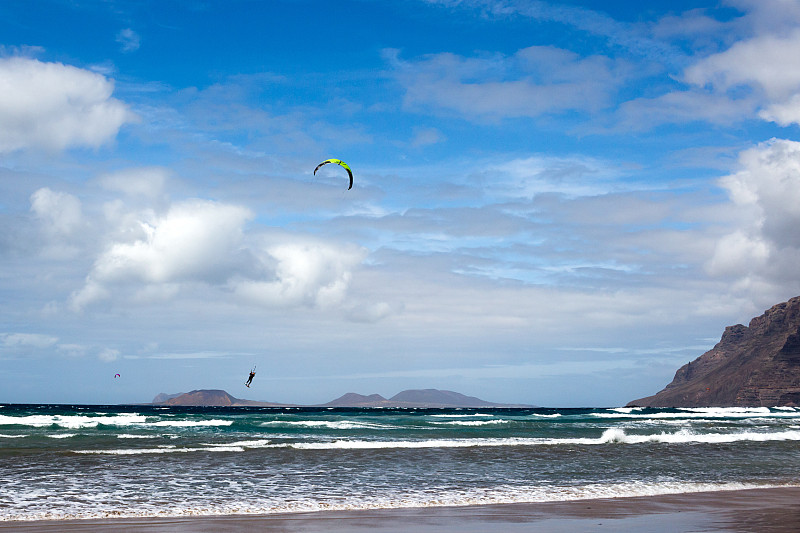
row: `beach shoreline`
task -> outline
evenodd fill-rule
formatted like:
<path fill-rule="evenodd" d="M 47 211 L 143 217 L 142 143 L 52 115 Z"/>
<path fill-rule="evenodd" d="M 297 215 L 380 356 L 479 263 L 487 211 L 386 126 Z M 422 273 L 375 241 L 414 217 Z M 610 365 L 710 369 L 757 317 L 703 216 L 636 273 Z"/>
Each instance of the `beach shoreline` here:
<path fill-rule="evenodd" d="M 320 511 L 311 513 L 178 517 L 118 518 L 52 521 L 22 521 L 0 522 L 0 530 L 32 533 L 105 531 L 116 532 L 186 532 L 243 531 L 332 533 L 356 531 L 387 533 L 414 531 L 440 533 L 476 533 L 484 531 L 521 532 L 583 532 L 602 531 L 666 533 L 685 531 L 753 531 L 780 533 L 797 531 L 800 526 L 800 487 L 771 488 L 566 501 L 561 502 L 500 504 L 494 505 L 341 511 Z"/>

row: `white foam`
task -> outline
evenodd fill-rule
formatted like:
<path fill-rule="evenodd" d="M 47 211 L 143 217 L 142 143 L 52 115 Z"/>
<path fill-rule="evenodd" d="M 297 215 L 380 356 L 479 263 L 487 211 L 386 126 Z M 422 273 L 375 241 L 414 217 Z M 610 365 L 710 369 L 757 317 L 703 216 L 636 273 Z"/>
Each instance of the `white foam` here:
<path fill-rule="evenodd" d="M 143 423 L 144 426 L 165 427 L 194 427 L 229 426 L 233 424 L 233 420 L 217 420 L 214 419 L 210 420 L 200 420 L 196 421 L 188 420 L 167 420 L 147 423 Z"/>
<path fill-rule="evenodd" d="M 711 444 L 740 442 L 745 441 L 757 442 L 780 441 L 800 441 L 800 431 L 792 430 L 773 432 L 742 431 L 727 433 L 700 433 L 685 429 L 672 433 L 663 432 L 658 434 L 627 434 L 621 428 L 612 428 L 605 431 L 599 439 L 573 439 L 584 444 L 595 444 L 614 443 L 627 444 L 660 443 L 678 444 L 701 443 Z"/>
<path fill-rule="evenodd" d="M 685 408 L 674 410 L 644 413 L 633 408 L 617 408 L 609 410 L 611 412 L 599 412 L 591 413 L 590 416 L 597 418 L 609 418 L 618 419 L 622 418 L 645 419 L 717 419 L 722 418 L 741 419 L 758 417 L 763 418 L 800 418 L 800 411 L 791 408 L 775 410 L 765 407 L 747 408 Z"/>
<path fill-rule="evenodd" d="M 250 440 L 238 441 L 230 443 L 212 443 L 204 444 L 204 446 L 215 447 L 224 447 L 251 448 L 261 448 L 268 447 L 271 441 L 264 439 L 260 439 L 258 440 Z"/>
<path fill-rule="evenodd" d="M 203 443 L 201 447 L 182 447 L 174 445 L 164 445 L 153 448 L 132 448 L 77 450 L 72 453 L 95 455 L 138 455 L 199 452 L 243 452 L 247 449 L 273 447 L 268 440 L 249 440 L 247 441 L 239 441 L 228 443 Z"/>
<path fill-rule="evenodd" d="M 65 505 L 59 509 L 49 497 L 46 509 L 27 506 L 25 511 L 0 511 L 0 521 L 66 520 L 102 518 L 182 517 L 197 516 L 244 515 L 330 511 L 449 507 L 501 504 L 577 501 L 601 498 L 622 498 L 719 491 L 798 486 L 789 484 L 715 483 L 671 482 L 625 482 L 610 484 L 597 483 L 565 486 L 543 485 L 523 486 L 500 486 L 488 488 L 438 490 L 434 493 L 423 489 L 376 496 L 355 495 L 342 497 L 320 495 L 292 498 L 250 498 L 246 501 L 203 502 L 193 498 L 181 503 L 158 505 L 138 501 L 129 507 L 120 506 L 120 502 L 104 503 L 99 499 L 93 499 L 90 505 L 79 507 Z M 28 500 L 34 501 L 48 494 L 41 492 L 26 495 Z"/>
<path fill-rule="evenodd" d="M 455 426 L 474 426 L 476 427 L 481 426 L 496 425 L 509 423 L 509 421 L 500 419 L 498 420 L 458 420 L 438 422 L 433 422 L 433 424 L 442 426 L 446 426 L 450 425 Z"/>
<path fill-rule="evenodd" d="M 40 415 L 12 416 L 0 415 L 0 425 L 5 426 L 11 426 L 44 427 L 55 426 L 70 429 L 93 428 L 99 425 L 122 426 L 127 426 L 137 424 L 142 424 L 146 422 L 146 417 L 133 413 L 126 413 L 124 414 L 100 416 L 70 415 L 65 416 L 59 415 Z"/>
<path fill-rule="evenodd" d="M 355 440 L 338 440 L 330 442 L 302 442 L 275 444 L 270 446 L 312 450 L 337 449 L 386 449 L 484 447 L 517 446 L 578 445 L 638 444 L 653 443 L 685 444 L 694 443 L 729 443 L 745 441 L 759 442 L 778 441 L 800 441 L 800 431 L 792 430 L 776 432 L 761 432 L 749 431 L 726 433 L 698 433 L 687 430 L 682 430 L 672 433 L 663 432 L 656 434 L 628 434 L 621 428 L 606 429 L 599 438 L 524 438 L 520 437 L 508 438 L 456 439 L 433 439 L 413 441 L 377 441 Z"/>
<path fill-rule="evenodd" d="M 430 417 L 443 418 L 460 418 L 481 417 L 490 417 L 490 418 L 495 416 L 494 414 L 486 413 L 474 413 L 472 414 L 431 414 Z"/>
<path fill-rule="evenodd" d="M 261 427 L 291 427 L 314 428 L 322 428 L 338 430 L 363 429 L 396 429 L 397 426 L 382 424 L 362 422 L 342 421 L 313 420 L 297 421 L 278 421 L 270 421 L 261 423 Z"/>
<path fill-rule="evenodd" d="M 142 455 L 157 454 L 180 453 L 203 452 L 243 452 L 246 448 L 239 446 L 226 446 L 220 445 L 218 446 L 196 447 L 188 447 L 166 446 L 154 448 L 111 449 L 76 450 L 72 453 L 91 455 Z"/>
<path fill-rule="evenodd" d="M 171 419 L 149 422 L 146 416 L 133 413 L 122 413 L 124 414 L 91 416 L 83 415 L 42 415 L 10 416 L 0 415 L 0 426 L 11 426 L 46 427 L 55 426 L 70 429 L 95 428 L 100 425 L 124 427 L 129 426 L 156 427 L 194 427 L 229 426 L 233 424 L 233 420 L 212 419 L 208 420 L 175 420 Z"/>
<path fill-rule="evenodd" d="M 610 410 L 612 411 L 627 414 L 634 412 L 640 411 L 643 409 L 640 407 L 620 407 L 618 408 L 614 408 Z"/>

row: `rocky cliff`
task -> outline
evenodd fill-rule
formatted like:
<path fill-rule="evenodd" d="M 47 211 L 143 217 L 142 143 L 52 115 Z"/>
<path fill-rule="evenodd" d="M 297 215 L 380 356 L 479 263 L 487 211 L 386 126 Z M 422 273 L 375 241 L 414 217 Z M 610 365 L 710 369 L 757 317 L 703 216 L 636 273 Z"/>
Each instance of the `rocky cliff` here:
<path fill-rule="evenodd" d="M 726 327 L 719 343 L 700 357 L 678 369 L 672 382 L 657 394 L 630 402 L 628 406 L 679 407 L 731 406 L 791 406 L 800 405 L 800 296 L 774 306 L 758 317 L 752 319 L 747 327 L 740 324 Z"/>

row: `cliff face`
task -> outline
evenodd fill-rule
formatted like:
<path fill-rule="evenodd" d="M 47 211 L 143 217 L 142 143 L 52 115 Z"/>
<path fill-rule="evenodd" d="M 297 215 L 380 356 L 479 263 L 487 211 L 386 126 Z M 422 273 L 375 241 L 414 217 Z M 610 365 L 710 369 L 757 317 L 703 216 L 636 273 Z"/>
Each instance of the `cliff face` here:
<path fill-rule="evenodd" d="M 747 327 L 741 324 L 727 327 L 719 343 L 703 355 L 679 369 L 671 383 L 656 395 L 632 401 L 628 406 L 677 407 L 733 406 L 751 407 L 756 406 L 791 406 L 800 405 L 800 296 L 774 306 L 762 315 L 753 319 Z"/>

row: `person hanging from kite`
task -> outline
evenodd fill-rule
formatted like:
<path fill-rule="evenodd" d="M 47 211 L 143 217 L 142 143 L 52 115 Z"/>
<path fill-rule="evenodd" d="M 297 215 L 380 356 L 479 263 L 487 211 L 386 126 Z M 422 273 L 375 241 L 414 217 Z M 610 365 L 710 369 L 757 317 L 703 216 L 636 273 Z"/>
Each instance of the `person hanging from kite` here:
<path fill-rule="evenodd" d="M 248 388 L 249 388 L 256 373 L 256 371 L 255 373 L 256 367 L 252 367 L 254 368 L 250 371 L 248 379 L 245 384 Z"/>

